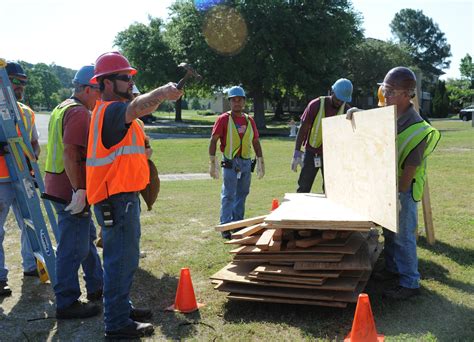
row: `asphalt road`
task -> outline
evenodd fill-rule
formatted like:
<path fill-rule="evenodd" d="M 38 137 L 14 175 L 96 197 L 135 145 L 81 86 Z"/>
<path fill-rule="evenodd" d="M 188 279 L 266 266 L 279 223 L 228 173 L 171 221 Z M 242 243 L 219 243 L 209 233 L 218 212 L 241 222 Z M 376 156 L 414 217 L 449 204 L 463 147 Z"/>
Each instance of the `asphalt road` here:
<path fill-rule="evenodd" d="M 44 114 L 35 114 L 35 122 L 39 135 L 39 143 L 41 144 L 45 144 L 47 143 L 48 133 L 48 127 L 49 117 L 51 116 Z"/>

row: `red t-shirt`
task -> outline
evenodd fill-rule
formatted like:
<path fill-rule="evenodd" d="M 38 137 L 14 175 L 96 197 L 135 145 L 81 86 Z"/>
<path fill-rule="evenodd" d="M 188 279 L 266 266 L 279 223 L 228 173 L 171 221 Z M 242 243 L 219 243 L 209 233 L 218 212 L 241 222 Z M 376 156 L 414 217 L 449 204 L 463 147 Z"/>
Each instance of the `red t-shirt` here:
<path fill-rule="evenodd" d="M 229 119 L 229 113 L 222 113 L 217 119 L 213 127 L 212 136 L 218 135 L 220 140 L 220 149 L 223 153 L 226 145 L 227 130 Z M 247 127 L 247 121 L 245 115 L 239 116 L 233 116 L 233 121 L 236 126 L 239 133 L 241 140 L 246 131 Z M 254 119 L 249 116 L 249 120 L 252 126 L 254 135 L 253 140 L 259 139 L 259 135 Z M 236 156 L 240 156 L 241 151 L 240 149 Z"/>
<path fill-rule="evenodd" d="M 320 107 L 320 99 L 319 97 L 310 101 L 301 117 L 301 122 L 308 122 L 310 125 L 307 136 L 305 138 L 304 143 L 305 149 L 311 152 L 318 154 L 322 154 L 322 145 L 317 148 L 312 147 L 309 143 L 309 139 L 311 131 L 315 118 L 319 111 Z M 336 115 L 340 107 L 335 108 L 332 104 L 329 96 L 326 96 L 324 101 L 325 109 L 325 117 L 331 117 Z M 351 107 L 348 104 L 345 104 L 344 113 Z M 320 128 L 322 128 L 322 122 Z"/>
<path fill-rule="evenodd" d="M 91 116 L 90 112 L 83 106 L 74 106 L 66 111 L 63 118 L 63 143 L 82 147 L 82 157 L 86 160 L 88 136 Z M 73 188 L 65 171 L 64 170 L 61 174 L 55 174 L 46 172 L 45 177 L 45 188 L 47 194 L 61 198 L 67 201 L 71 201 Z"/>

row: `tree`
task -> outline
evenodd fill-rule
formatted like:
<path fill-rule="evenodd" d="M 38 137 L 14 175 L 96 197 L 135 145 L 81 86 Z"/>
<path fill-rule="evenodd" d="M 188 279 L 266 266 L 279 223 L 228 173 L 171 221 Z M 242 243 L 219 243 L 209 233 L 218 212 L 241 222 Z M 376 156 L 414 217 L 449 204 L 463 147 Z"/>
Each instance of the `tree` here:
<path fill-rule="evenodd" d="M 432 104 L 433 108 L 432 115 L 436 118 L 443 118 L 448 116 L 449 108 L 449 99 L 446 90 L 445 82 L 440 80 L 437 84 L 435 90 Z"/>
<path fill-rule="evenodd" d="M 446 88 L 450 103 L 449 111 L 452 113 L 457 113 L 463 108 L 473 103 L 474 103 L 474 89 L 470 87 L 471 83 L 465 79 L 448 79 L 446 83 Z"/>
<path fill-rule="evenodd" d="M 401 46 L 392 42 L 388 42 L 370 38 L 368 38 L 353 47 L 350 52 L 344 64 L 347 71 L 347 77 L 352 81 L 354 86 L 353 97 L 353 104 L 357 105 L 357 97 L 375 96 L 378 87 L 377 83 L 382 81 L 389 70 L 397 66 L 403 65 L 409 67 L 413 65 L 413 60 L 407 51 Z"/>
<path fill-rule="evenodd" d="M 186 60 L 192 63 L 204 76 L 202 87 L 209 89 L 219 90 L 232 85 L 242 85 L 254 103 L 255 120 L 258 128 L 265 128 L 264 109 L 264 99 L 278 92 L 281 96 L 306 94 L 307 96 L 325 93 L 335 79 L 343 75 L 340 64 L 348 48 L 362 39 L 359 19 L 346 0 L 307 1 L 297 0 L 226 1 L 226 6 L 218 6 L 202 11 L 195 7 L 192 0 L 177 1 L 171 8 L 171 15 L 166 35 L 176 60 Z M 336 43 L 338 48 L 332 48 Z"/>
<path fill-rule="evenodd" d="M 469 54 L 465 54 L 467 55 L 461 59 L 460 68 L 461 77 L 468 80 L 470 83 L 470 88 L 474 90 L 474 64 L 472 58 Z"/>
<path fill-rule="evenodd" d="M 51 67 L 43 63 L 38 63 L 31 67 L 31 69 L 27 70 L 28 80 L 28 85 L 25 90 L 25 102 L 33 107 L 38 106 L 46 106 L 46 108 L 50 110 L 57 105 L 56 98 L 52 96 L 61 89 L 61 83 Z"/>
<path fill-rule="evenodd" d="M 447 58 L 451 57 L 450 45 L 448 44 L 444 34 L 439 28 L 438 24 L 434 23 L 432 19 L 424 15 L 422 10 L 403 9 L 396 14 L 390 25 L 392 33 L 399 42 L 406 45 L 409 51 L 419 68 L 426 73 L 432 75 L 440 75 L 442 69 L 449 68 L 450 62 Z"/>

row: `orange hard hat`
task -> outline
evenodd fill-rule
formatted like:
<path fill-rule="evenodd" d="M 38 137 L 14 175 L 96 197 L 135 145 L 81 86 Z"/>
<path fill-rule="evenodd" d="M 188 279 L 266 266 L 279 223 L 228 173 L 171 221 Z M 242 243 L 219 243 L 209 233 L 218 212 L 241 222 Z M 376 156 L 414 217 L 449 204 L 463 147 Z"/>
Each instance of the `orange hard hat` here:
<path fill-rule="evenodd" d="M 130 75 L 135 75 L 138 71 L 132 67 L 126 57 L 124 57 L 121 53 L 117 52 L 108 52 L 99 56 L 96 61 L 94 71 L 94 75 L 91 79 L 90 83 L 98 84 L 97 78 L 103 76 L 120 72 L 124 71 L 128 71 Z"/>
<path fill-rule="evenodd" d="M 385 106 L 386 105 L 385 98 L 383 94 L 383 87 L 381 84 L 378 89 L 377 95 L 378 97 L 378 106 L 381 107 Z"/>

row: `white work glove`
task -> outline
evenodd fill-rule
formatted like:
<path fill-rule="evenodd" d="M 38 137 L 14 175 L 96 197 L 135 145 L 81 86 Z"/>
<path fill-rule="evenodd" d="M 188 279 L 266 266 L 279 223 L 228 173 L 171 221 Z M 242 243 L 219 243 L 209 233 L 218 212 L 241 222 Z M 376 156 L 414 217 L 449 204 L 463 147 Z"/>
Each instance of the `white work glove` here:
<path fill-rule="evenodd" d="M 70 203 L 65 209 L 65 211 L 70 211 L 70 215 L 74 215 L 82 212 L 86 206 L 86 190 L 84 189 L 79 189 L 77 190 L 73 190 L 73 192 L 72 199 Z"/>
<path fill-rule="evenodd" d="M 257 169 L 256 171 L 258 179 L 260 179 L 264 177 L 265 171 L 265 166 L 263 158 L 263 156 L 261 157 L 257 157 Z"/>
<path fill-rule="evenodd" d="M 215 156 L 210 155 L 209 169 L 209 173 L 212 178 L 215 179 L 219 179 L 220 168 L 218 164 L 218 161 Z"/>
<path fill-rule="evenodd" d="M 358 112 L 363 110 L 356 107 L 352 107 L 348 109 L 346 113 L 346 119 L 348 120 L 352 120 L 353 114 L 353 113 Z"/>
<path fill-rule="evenodd" d="M 291 165 L 291 170 L 295 172 L 297 172 L 297 167 L 299 164 L 302 169 L 303 165 L 303 157 L 304 153 L 298 150 L 295 150 L 294 153 Z"/>
<path fill-rule="evenodd" d="M 178 100 L 183 94 L 183 91 L 176 88 L 177 84 L 175 83 L 170 82 L 165 85 L 160 87 L 159 86 L 160 92 L 160 97 L 162 97 L 167 100 L 174 101 Z"/>

